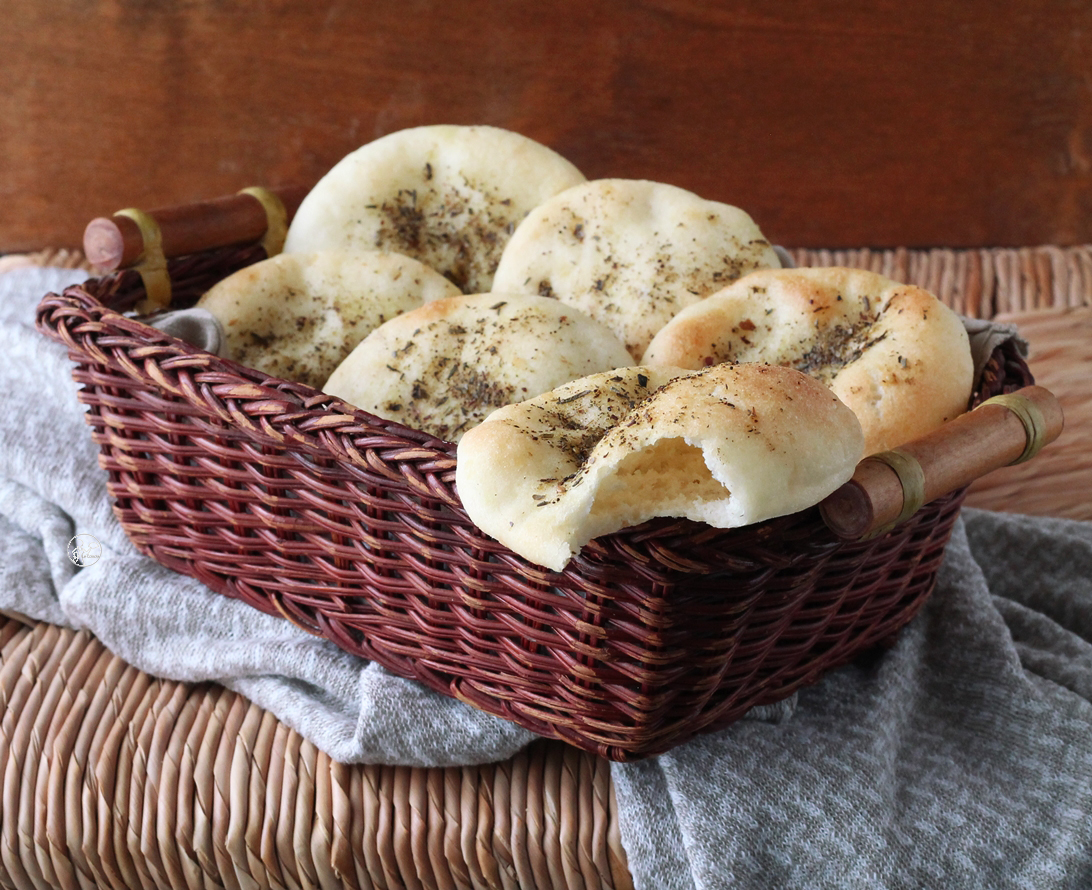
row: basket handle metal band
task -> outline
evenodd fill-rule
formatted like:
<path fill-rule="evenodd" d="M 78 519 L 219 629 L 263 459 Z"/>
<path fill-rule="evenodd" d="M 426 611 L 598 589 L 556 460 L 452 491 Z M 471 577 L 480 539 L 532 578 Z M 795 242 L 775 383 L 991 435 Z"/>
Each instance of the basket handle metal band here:
<path fill-rule="evenodd" d="M 262 206 L 265 212 L 267 221 L 267 228 L 261 242 L 268 258 L 278 254 L 283 250 L 287 233 L 288 223 L 287 211 L 281 198 L 268 189 L 256 186 L 242 189 L 237 193 L 249 195 L 257 200 Z"/>
<path fill-rule="evenodd" d="M 113 215 L 127 217 L 135 223 L 140 231 L 142 242 L 142 249 L 137 261 L 132 267 L 139 273 L 144 285 L 145 297 L 136 307 L 137 312 L 144 315 L 169 307 L 171 300 L 171 284 L 167 268 L 167 264 L 162 245 L 162 238 L 159 226 L 151 215 L 137 208 L 127 208 L 118 211 Z"/>
<path fill-rule="evenodd" d="M 868 459 L 880 462 L 891 468 L 899 479 L 903 494 L 903 504 L 899 515 L 891 522 L 873 532 L 869 537 L 880 536 L 910 518 L 922 507 L 925 501 L 925 475 L 921 465 L 915 457 L 900 449 L 893 449 L 871 455 Z"/>
<path fill-rule="evenodd" d="M 1021 422 L 1024 427 L 1027 439 L 1024 451 L 1010 465 L 1018 464 L 1029 460 L 1037 454 L 1047 442 L 1047 425 L 1042 411 L 1031 399 L 1017 393 L 1012 393 L 995 396 L 984 401 L 976 409 L 992 404 L 1002 405 L 1010 410 Z"/>

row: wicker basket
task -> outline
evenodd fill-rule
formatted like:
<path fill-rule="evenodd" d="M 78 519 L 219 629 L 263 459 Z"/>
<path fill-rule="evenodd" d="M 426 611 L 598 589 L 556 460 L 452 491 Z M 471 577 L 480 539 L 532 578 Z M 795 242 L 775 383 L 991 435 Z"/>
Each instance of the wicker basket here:
<path fill-rule="evenodd" d="M 885 644 L 915 615 L 931 591 L 964 491 L 937 500 L 884 536 L 861 542 L 840 542 L 813 509 L 742 529 L 718 530 L 688 521 L 658 520 L 595 540 L 559 574 L 532 565 L 480 532 L 465 514 L 454 486 L 455 446 L 361 411 L 303 385 L 278 380 L 190 347 L 122 314 L 143 297 L 141 277 L 130 269 L 49 295 L 39 304 L 38 328 L 67 346 L 121 525 L 137 547 L 162 564 L 268 613 L 276 613 L 347 650 L 524 727 L 614 760 L 633 760 L 665 751 L 695 735 L 726 726 L 754 706 L 776 702 L 876 644 Z M 254 247 L 213 250 L 169 263 L 175 306 L 190 303 L 213 282 L 265 255 Z M 990 360 L 971 402 L 1031 383 L 1029 370 L 1014 348 L 1003 347 Z"/>

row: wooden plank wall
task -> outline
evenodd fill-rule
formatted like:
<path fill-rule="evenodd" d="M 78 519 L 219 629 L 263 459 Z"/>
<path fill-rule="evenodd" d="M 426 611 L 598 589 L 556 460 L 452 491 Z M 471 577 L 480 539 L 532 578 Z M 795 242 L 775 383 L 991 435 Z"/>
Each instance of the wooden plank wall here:
<path fill-rule="evenodd" d="M 996 246 L 1092 242 L 1092 5 L 1083 0 L 879 0 L 818 4 L 800 0 L 705 3 L 698 0 L 556 0 L 550 3 L 417 0 L 255 0 L 6 0 L 0 32 L 0 252 L 77 244 L 88 219 L 127 206 L 152 208 L 227 194 L 252 184 L 314 183 L 341 156 L 378 135 L 425 122 L 487 123 L 514 129 L 555 147 L 592 178 L 613 176 L 664 180 L 748 209 L 772 240 L 791 246 Z"/>

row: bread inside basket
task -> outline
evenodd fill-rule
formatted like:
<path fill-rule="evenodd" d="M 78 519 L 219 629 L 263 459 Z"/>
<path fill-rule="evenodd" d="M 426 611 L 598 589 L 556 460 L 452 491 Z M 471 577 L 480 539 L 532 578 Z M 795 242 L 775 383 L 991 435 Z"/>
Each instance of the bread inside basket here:
<path fill-rule="evenodd" d="M 41 331 L 67 346 L 118 519 L 137 547 L 162 564 L 268 613 L 278 614 L 352 653 L 539 733 L 621 761 L 658 754 L 700 733 L 726 726 L 756 705 L 774 703 L 873 646 L 886 643 L 915 615 L 930 592 L 964 494 L 961 489 L 936 499 L 883 535 L 853 542 L 835 536 L 815 508 L 741 529 L 721 530 L 684 520 L 660 519 L 594 540 L 560 573 L 534 566 L 479 531 L 465 514 L 454 485 L 455 445 L 368 414 L 306 386 L 272 378 L 189 346 L 124 314 L 145 297 L 143 278 L 130 268 L 44 298 L 37 317 Z M 174 306 L 191 304 L 211 283 L 266 255 L 258 245 L 207 250 L 168 262 Z M 972 404 L 1033 382 L 1014 343 L 996 349 L 977 384 Z"/>

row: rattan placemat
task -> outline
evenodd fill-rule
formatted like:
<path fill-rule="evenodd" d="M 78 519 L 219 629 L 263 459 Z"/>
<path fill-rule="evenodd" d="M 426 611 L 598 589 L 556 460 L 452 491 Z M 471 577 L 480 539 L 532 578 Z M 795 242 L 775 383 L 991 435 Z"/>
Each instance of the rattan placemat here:
<path fill-rule="evenodd" d="M 1054 307 L 1074 307 L 1092 304 L 1092 245 L 1071 247 L 1044 246 L 1019 248 L 969 249 L 892 249 L 822 250 L 802 249 L 789 251 L 798 266 L 847 266 L 869 269 L 896 280 L 919 285 L 933 293 L 959 313 L 970 317 L 990 319 L 1001 313 L 1026 311 Z"/>
<path fill-rule="evenodd" d="M 1 616 L 0 621 L 0 770 L 0 885 L 15 887 L 194 887 L 622 888 L 630 886 L 606 761 L 555 742 L 539 742 L 506 763 L 454 769 L 338 765 L 268 713 L 220 686 L 158 680 L 118 660 L 90 635 Z M 1069 424 L 1057 451 L 1092 426 L 1085 394 L 1092 332 L 1092 248 L 1041 247 L 1016 250 L 793 251 L 798 265 L 853 265 L 924 285 L 963 314 L 983 318 L 1011 312 L 1032 343 L 1032 370 L 1063 399 Z M 1061 465 L 1044 474 L 1049 449 L 1035 461 L 1034 478 L 994 494 L 1005 508 L 1074 516 L 1074 493 L 1088 492 L 1090 467 Z M 48 252 L 30 258 L 39 264 L 54 261 Z M 989 485 L 971 497 L 981 505 Z"/>
<path fill-rule="evenodd" d="M 608 762 L 557 742 L 537 743 L 504 764 L 438 769 L 340 765 L 242 696 L 216 686 L 158 680 L 123 663 L 89 634 L 0 617 L 0 695 L 5 705 L 0 744 L 0 863 L 0 884 L 21 888 L 98 886 L 122 888 L 167 887 L 626 887 L 629 881 L 615 823 Z"/>

